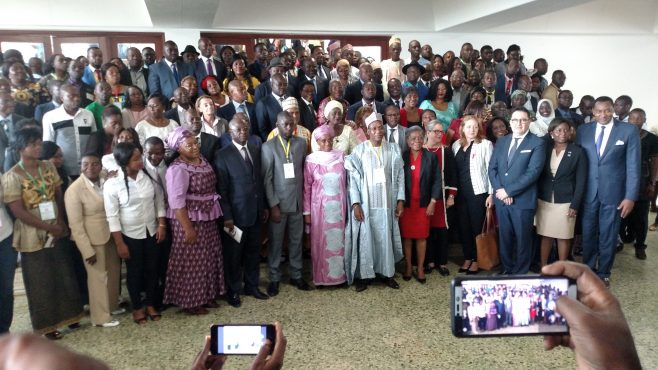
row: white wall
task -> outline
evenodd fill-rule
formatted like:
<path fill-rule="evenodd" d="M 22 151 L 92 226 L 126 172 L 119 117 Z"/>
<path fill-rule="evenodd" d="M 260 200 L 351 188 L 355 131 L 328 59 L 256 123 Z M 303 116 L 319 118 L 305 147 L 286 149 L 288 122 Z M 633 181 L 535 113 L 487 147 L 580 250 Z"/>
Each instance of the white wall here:
<path fill-rule="evenodd" d="M 403 45 L 402 59 L 408 60 L 407 44 L 411 39 L 418 39 L 422 45 L 429 43 L 435 53 L 443 53 L 448 50 L 453 50 L 458 56 L 462 43 L 469 41 L 478 49 L 485 44 L 506 50 L 509 45 L 514 43 L 520 45 L 527 68 L 532 68 L 535 58 L 544 57 L 548 62 L 549 69 L 547 75 L 549 82 L 552 71 L 556 69 L 564 69 L 567 79 L 564 88 L 573 91 L 575 106 L 583 95 L 589 94 L 594 96 L 607 95 L 614 99 L 618 96 L 624 94 L 631 96 L 634 102 L 633 106 L 646 109 L 649 123 L 658 127 L 658 75 L 653 64 L 658 58 L 658 35 L 574 35 L 512 34 L 489 33 L 485 34 L 406 33 L 400 33 Z"/>
<path fill-rule="evenodd" d="M 175 42 L 178 46 L 179 52 L 183 51 L 186 45 L 191 45 L 197 48 L 199 37 L 200 39 L 200 31 L 197 29 L 163 29 L 154 31 L 158 32 L 164 32 L 165 36 L 165 40 L 171 40 Z"/>

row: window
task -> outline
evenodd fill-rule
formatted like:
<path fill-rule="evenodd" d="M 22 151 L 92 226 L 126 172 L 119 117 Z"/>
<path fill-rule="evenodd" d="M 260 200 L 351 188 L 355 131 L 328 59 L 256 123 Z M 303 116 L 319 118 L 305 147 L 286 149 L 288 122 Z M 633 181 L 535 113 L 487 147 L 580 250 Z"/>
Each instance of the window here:
<path fill-rule="evenodd" d="M 129 43 L 117 43 L 117 57 L 125 61 L 127 58 L 126 54 L 128 48 L 133 47 L 137 48 L 141 52 L 142 49 L 146 47 L 150 47 L 154 49 L 155 51 L 156 47 L 154 43 L 133 43 L 127 42 Z"/>
<path fill-rule="evenodd" d="M 30 58 L 35 57 L 45 60 L 45 48 L 43 43 L 39 42 L 22 42 L 4 41 L 0 43 L 0 47 L 3 52 L 9 49 L 14 49 L 19 51 L 23 55 L 23 59 L 27 62 Z"/>
<path fill-rule="evenodd" d="M 99 47 L 99 43 L 87 43 L 83 42 L 79 43 L 64 43 L 64 42 L 60 44 L 61 52 L 64 56 L 70 57 L 74 59 L 80 56 L 87 56 L 87 48 L 94 46 Z"/>

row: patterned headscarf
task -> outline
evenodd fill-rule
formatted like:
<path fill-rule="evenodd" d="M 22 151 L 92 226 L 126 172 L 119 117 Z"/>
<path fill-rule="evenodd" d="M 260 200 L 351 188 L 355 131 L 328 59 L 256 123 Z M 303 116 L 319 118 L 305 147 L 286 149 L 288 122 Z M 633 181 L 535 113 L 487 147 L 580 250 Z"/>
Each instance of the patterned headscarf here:
<path fill-rule="evenodd" d="M 313 132 L 313 138 L 317 141 L 324 137 L 328 137 L 333 138 L 335 135 L 334 129 L 331 126 L 327 125 L 323 125 L 316 128 Z"/>
<path fill-rule="evenodd" d="M 178 127 L 169 133 L 166 141 L 168 146 L 173 150 L 178 151 L 183 142 L 186 138 L 196 136 L 192 132 L 187 129 L 183 127 Z"/>

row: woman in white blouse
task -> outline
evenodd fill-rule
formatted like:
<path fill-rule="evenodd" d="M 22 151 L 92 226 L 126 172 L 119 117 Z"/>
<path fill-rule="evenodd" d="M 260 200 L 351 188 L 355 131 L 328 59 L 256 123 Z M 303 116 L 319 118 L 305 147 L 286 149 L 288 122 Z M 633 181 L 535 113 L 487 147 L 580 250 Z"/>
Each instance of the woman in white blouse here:
<path fill-rule="evenodd" d="M 147 99 L 148 118 L 139 122 L 135 127 L 135 129 L 139 136 L 139 143 L 143 146 L 146 139 L 153 136 L 159 137 L 160 139 L 165 140 L 169 133 L 179 126 L 176 121 L 168 119 L 164 115 L 166 103 L 165 99 L 162 95 L 154 94 Z"/>
<path fill-rule="evenodd" d="M 228 131 L 228 122 L 223 118 L 216 115 L 217 109 L 212 98 L 207 95 L 199 97 L 196 103 L 196 109 L 201 114 L 202 122 L 201 132 L 220 137 Z"/>
<path fill-rule="evenodd" d="M 117 144 L 114 150 L 114 156 L 121 170 L 117 176 L 108 180 L 104 188 L 104 203 L 110 230 L 120 257 L 126 260 L 127 272 L 127 285 L 133 309 L 133 320 L 140 325 L 145 324 L 148 317 L 157 322 L 161 316 L 154 306 L 158 280 L 158 266 L 159 248 L 156 244 L 165 240 L 166 230 L 164 196 L 160 189 L 143 169 L 142 153 L 134 143 L 126 142 Z M 140 294 L 145 291 L 145 298 Z"/>
<path fill-rule="evenodd" d="M 493 150 L 493 144 L 488 140 L 484 138 L 484 132 L 475 116 L 468 115 L 463 117 L 460 129 L 460 139 L 453 144 L 452 148 L 455 155 L 459 191 L 455 200 L 455 205 L 457 210 L 460 235 L 464 257 L 464 261 L 459 271 L 469 274 L 477 274 L 479 270 L 477 262 L 475 237 L 481 233 L 485 215 L 486 208 L 493 204 L 492 191 L 488 178 L 488 171 L 489 163 Z"/>

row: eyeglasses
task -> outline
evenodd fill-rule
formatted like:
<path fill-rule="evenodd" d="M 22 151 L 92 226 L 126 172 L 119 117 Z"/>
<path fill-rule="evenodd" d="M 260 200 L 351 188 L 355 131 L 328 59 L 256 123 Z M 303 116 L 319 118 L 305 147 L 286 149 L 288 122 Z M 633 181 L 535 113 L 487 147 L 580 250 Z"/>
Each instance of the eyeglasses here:
<path fill-rule="evenodd" d="M 442 130 L 430 130 L 432 131 L 428 131 L 436 135 L 441 135 L 445 132 Z"/>
<path fill-rule="evenodd" d="M 527 119 L 512 119 L 511 118 L 510 123 L 527 123 L 531 120 Z"/>

